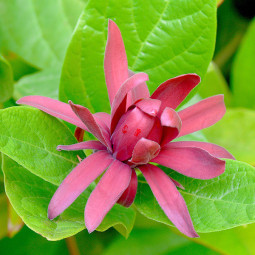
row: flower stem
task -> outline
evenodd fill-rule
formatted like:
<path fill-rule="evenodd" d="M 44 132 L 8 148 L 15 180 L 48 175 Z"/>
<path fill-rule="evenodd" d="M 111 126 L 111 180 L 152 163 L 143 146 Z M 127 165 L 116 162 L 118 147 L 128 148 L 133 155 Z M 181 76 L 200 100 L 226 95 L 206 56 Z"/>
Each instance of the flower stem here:
<path fill-rule="evenodd" d="M 69 253 L 71 255 L 80 255 L 80 253 L 76 240 L 77 239 L 73 236 L 65 239 Z"/>

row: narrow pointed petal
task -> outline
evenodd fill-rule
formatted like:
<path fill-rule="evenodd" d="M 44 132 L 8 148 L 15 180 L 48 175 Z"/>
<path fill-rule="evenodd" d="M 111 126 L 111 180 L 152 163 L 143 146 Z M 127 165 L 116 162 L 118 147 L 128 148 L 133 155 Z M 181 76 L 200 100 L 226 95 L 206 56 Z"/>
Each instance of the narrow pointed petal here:
<path fill-rule="evenodd" d="M 202 149 L 193 147 L 185 147 L 173 148 L 169 145 L 165 145 L 167 146 L 162 147 L 160 152 L 158 156 L 151 161 L 170 168 L 180 173 L 189 177 L 200 179 L 209 179 L 214 178 L 222 174 L 225 170 L 225 161 L 219 159 L 213 156 L 206 151 Z"/>
<path fill-rule="evenodd" d="M 224 102 L 224 95 L 217 95 L 205 99 L 179 112 L 178 113 L 182 121 L 182 128 L 179 134 L 179 137 L 189 134 L 194 132 L 208 127 L 214 124 L 220 120 L 224 115 L 226 111 L 226 108 Z"/>
<path fill-rule="evenodd" d="M 175 186 L 183 190 L 185 190 L 185 189 L 182 184 L 181 184 L 172 178 L 170 176 L 171 181 L 175 184 Z"/>
<path fill-rule="evenodd" d="M 126 103 L 127 93 L 133 88 L 145 81 L 148 80 L 148 75 L 144 73 L 137 73 L 125 81 L 120 88 L 117 93 L 112 104 L 111 119 L 111 132 L 113 132 L 118 122 L 121 117 L 126 111 Z"/>
<path fill-rule="evenodd" d="M 128 108 L 137 101 L 141 99 L 145 99 L 150 97 L 150 93 L 147 86 L 146 82 L 143 82 L 134 88 L 128 93 L 127 98 L 127 108 Z M 129 73 L 129 77 L 133 76 L 136 73 L 132 72 L 134 71 L 128 70 Z"/>
<path fill-rule="evenodd" d="M 123 161 L 127 160 L 131 158 L 134 147 L 139 140 L 143 137 L 147 137 L 151 130 L 154 124 L 155 120 L 156 119 L 143 112 L 138 108 L 136 106 L 134 109 L 130 110 L 122 116 L 111 138 L 112 143 L 113 145 L 113 149 L 114 155 L 118 160 Z"/>
<path fill-rule="evenodd" d="M 138 181 L 136 173 L 134 169 L 132 171 L 131 179 L 128 187 L 124 192 L 120 198 L 119 197 L 118 203 L 126 207 L 130 207 L 132 204 L 135 198 L 137 191 Z"/>
<path fill-rule="evenodd" d="M 57 150 L 62 151 L 60 150 L 71 151 L 82 150 L 86 149 L 101 150 L 107 150 L 107 149 L 101 142 L 97 141 L 85 141 L 76 144 L 68 145 L 61 145 L 57 146 Z"/>
<path fill-rule="evenodd" d="M 183 101 L 193 88 L 199 84 L 201 79 L 200 78 L 197 74 L 184 74 L 186 75 L 181 75 L 174 78 L 168 80 L 161 84 L 152 95 L 151 98 L 161 100 L 162 102 L 160 110 L 160 115 L 166 107 L 169 107 L 175 109 Z"/>
<path fill-rule="evenodd" d="M 160 108 L 161 102 L 160 100 L 152 99 L 145 99 L 141 100 L 135 104 L 139 109 L 148 114 L 154 117 L 156 117 L 158 113 Z"/>
<path fill-rule="evenodd" d="M 159 168 L 153 165 L 148 164 L 140 167 L 139 168 L 144 176 L 150 187 L 160 206 L 167 216 L 180 231 L 186 235 L 193 238 L 198 236 L 195 230 L 191 219 L 185 202 L 183 198 L 175 186 L 175 185 L 167 175 Z"/>
<path fill-rule="evenodd" d="M 78 126 L 75 130 L 74 135 L 78 142 L 82 142 L 83 140 L 85 131 L 79 127 Z"/>
<path fill-rule="evenodd" d="M 110 154 L 105 151 L 100 151 L 93 154 L 86 158 L 73 169 L 71 173 L 67 176 L 58 188 L 51 200 L 48 209 L 48 218 L 53 219 L 59 215 L 74 202 L 79 195 L 108 167 L 114 160 Z"/>
<path fill-rule="evenodd" d="M 206 151 L 212 155 L 213 156 L 219 158 L 224 158 L 231 159 L 235 160 L 234 156 L 231 154 L 224 148 L 220 146 L 210 143 L 205 142 L 187 141 L 182 141 L 178 142 L 171 142 L 168 146 L 168 148 L 172 148 L 187 147 L 193 147 L 200 148 Z"/>
<path fill-rule="evenodd" d="M 110 114 L 103 112 L 98 112 L 92 115 L 97 119 L 98 124 L 106 129 L 110 130 L 110 125 L 111 119 Z"/>
<path fill-rule="evenodd" d="M 82 106 L 74 104 L 70 101 L 69 102 L 69 103 L 71 107 L 74 112 L 82 121 L 87 127 L 92 134 L 102 143 L 106 146 L 111 150 L 111 146 L 109 133 L 106 130 L 99 126 L 93 115 L 92 115 L 88 109 Z"/>
<path fill-rule="evenodd" d="M 123 40 L 119 29 L 117 25 L 111 20 L 109 20 L 108 27 L 108 36 L 105 54 L 104 63 L 105 78 L 110 102 L 111 105 L 116 94 L 120 87 L 123 83 L 128 77 L 128 66 L 126 54 Z"/>
<path fill-rule="evenodd" d="M 39 96 L 25 96 L 17 101 L 17 104 L 23 104 L 32 106 L 41 110 L 53 116 L 61 119 L 77 126 L 85 130 L 88 130 L 84 123 L 77 117 L 68 104 L 47 97 Z"/>
<path fill-rule="evenodd" d="M 93 232 L 100 224 L 105 216 L 118 200 L 127 188 L 130 182 L 131 178 L 132 171 L 129 166 L 117 160 L 115 160 L 110 166 L 99 182 L 94 190 L 91 194 L 87 202 L 85 209 L 85 224 L 87 229 L 89 233 Z"/>
<path fill-rule="evenodd" d="M 128 160 L 132 163 L 136 165 L 138 165 L 147 164 L 150 160 L 158 155 L 160 150 L 160 145 L 157 143 L 153 141 L 149 140 L 145 138 L 141 138 L 136 144 L 133 151 L 131 160 Z"/>
<path fill-rule="evenodd" d="M 177 137 L 181 129 L 182 124 L 181 121 L 181 120 L 177 112 L 174 110 L 168 107 L 166 107 L 162 113 L 160 120 L 161 120 L 161 125 L 163 126 L 163 130 L 162 139 L 160 144 L 163 146 L 171 141 Z"/>

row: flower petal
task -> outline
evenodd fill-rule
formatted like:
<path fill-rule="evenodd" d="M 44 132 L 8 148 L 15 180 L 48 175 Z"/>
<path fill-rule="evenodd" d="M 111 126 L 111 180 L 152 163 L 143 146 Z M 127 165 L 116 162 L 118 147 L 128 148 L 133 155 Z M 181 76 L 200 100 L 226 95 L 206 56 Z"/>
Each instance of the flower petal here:
<path fill-rule="evenodd" d="M 200 81 L 200 77 L 196 74 L 184 74 L 186 75 L 181 75 L 174 78 L 168 80 L 161 84 L 152 95 L 151 98 L 161 100 L 162 102 L 160 110 L 160 115 L 166 107 L 169 107 L 175 109 L 186 97 L 194 87 L 198 85 Z"/>
<path fill-rule="evenodd" d="M 107 149 L 101 142 L 97 141 L 86 141 L 82 142 L 70 145 L 61 145 L 57 146 L 57 150 L 61 151 L 62 150 L 68 151 L 72 151 L 88 149 L 101 150 L 105 150 Z"/>
<path fill-rule="evenodd" d="M 107 130 L 106 130 L 99 126 L 93 115 L 92 115 L 88 109 L 82 106 L 74 104 L 70 101 L 69 102 L 69 103 L 71 107 L 74 112 L 82 121 L 87 127 L 92 134 L 102 143 L 106 146 L 111 150 L 111 145 L 109 132 L 108 134 Z"/>
<path fill-rule="evenodd" d="M 148 98 L 150 99 L 143 99 L 138 102 L 135 104 L 139 109 L 148 114 L 154 117 L 156 117 L 159 111 L 161 103 L 161 101 L 156 99 L 152 99 Z"/>
<path fill-rule="evenodd" d="M 181 120 L 177 112 L 174 110 L 168 107 L 166 107 L 162 113 L 161 116 L 160 121 L 161 119 L 161 125 L 163 126 L 163 130 L 162 139 L 160 144 L 163 146 L 171 141 L 177 137 L 181 129 L 182 124 L 181 121 Z"/>
<path fill-rule="evenodd" d="M 118 122 L 121 117 L 126 111 L 126 103 L 127 93 L 133 88 L 145 81 L 148 80 L 148 75 L 144 73 L 137 73 L 125 81 L 120 88 L 117 93 L 112 104 L 111 119 L 111 132 L 113 133 L 114 130 Z"/>
<path fill-rule="evenodd" d="M 225 170 L 225 161 L 219 159 L 213 156 L 206 151 L 202 149 L 193 147 L 184 147 L 172 148 L 170 144 L 161 148 L 159 155 L 155 158 L 151 160 L 151 161 L 170 168 L 180 173 L 189 177 L 200 179 L 209 179 L 214 178 L 222 174 Z"/>
<path fill-rule="evenodd" d="M 84 138 L 84 133 L 85 133 L 84 129 L 82 129 L 79 127 L 78 126 L 75 130 L 74 135 L 78 142 L 82 142 Z"/>
<path fill-rule="evenodd" d="M 136 144 L 133 151 L 132 156 L 132 158 L 128 161 L 136 165 L 139 165 L 146 164 L 153 158 L 157 156 L 160 150 L 160 145 L 157 143 L 153 141 L 149 140 L 145 138 L 141 138 Z"/>
<path fill-rule="evenodd" d="M 108 36 L 106 48 L 105 52 L 104 65 L 105 77 L 110 103 L 111 105 L 115 96 L 120 87 L 127 78 L 128 80 L 128 66 L 126 54 L 124 45 L 120 30 L 116 24 L 111 20 L 109 20 L 108 25 Z"/>
<path fill-rule="evenodd" d="M 143 112 L 138 108 L 136 106 L 134 109 L 130 110 L 122 116 L 113 134 L 112 135 L 111 139 L 113 146 L 114 157 L 121 161 L 127 160 L 131 158 L 134 147 L 139 140 L 143 137 L 147 137 L 151 130 L 154 124 L 155 120 L 156 119 Z"/>
<path fill-rule="evenodd" d="M 103 172 L 114 160 L 110 154 L 105 151 L 100 151 L 93 154 L 86 158 L 72 170 L 68 176 L 64 180 L 58 188 L 51 200 L 48 209 L 48 218 L 53 219 L 63 212 L 67 208 L 71 205 L 82 192 Z"/>
<path fill-rule="evenodd" d="M 199 237 L 194 229 L 187 207 L 183 198 L 175 186 L 175 185 L 167 175 L 159 168 L 153 165 L 147 164 L 148 165 L 140 166 L 139 168 L 143 174 L 159 204 L 167 216 L 180 231 L 186 235 L 190 237 Z"/>
<path fill-rule="evenodd" d="M 208 127 L 214 124 L 221 119 L 224 115 L 226 111 L 226 108 L 224 102 L 224 95 L 217 95 L 205 99 L 179 112 L 178 113 L 182 121 L 182 127 L 178 137 L 180 137 L 194 132 Z"/>
<path fill-rule="evenodd" d="M 222 158 L 235 159 L 233 155 L 231 154 L 224 148 L 215 144 L 205 142 L 189 141 L 181 141 L 177 142 L 171 142 L 168 146 L 168 148 L 172 148 L 187 147 L 195 147 L 200 148 L 206 151 L 212 155 L 213 156 L 218 158 Z"/>
<path fill-rule="evenodd" d="M 150 97 L 150 93 L 147 86 L 146 82 L 143 82 L 134 88 L 128 93 L 127 98 L 127 108 L 128 108 L 138 100 L 141 99 L 149 98 Z M 128 70 L 129 74 L 129 77 L 133 76 L 136 73 L 132 72 L 134 71 Z"/>
<path fill-rule="evenodd" d="M 118 200 L 129 185 L 131 178 L 132 171 L 129 166 L 117 160 L 115 160 L 111 165 L 99 182 L 94 190 L 91 194 L 87 202 L 85 209 L 85 224 L 87 229 L 89 233 L 93 232 L 100 224 L 105 216 L 108 212 Z"/>
<path fill-rule="evenodd" d="M 155 117 L 155 121 L 153 126 L 148 136 L 147 135 L 147 139 L 154 141 L 160 144 L 162 138 L 163 128 L 161 125 L 161 123 L 158 117 Z"/>
<path fill-rule="evenodd" d="M 135 198 L 137 190 L 138 182 L 136 173 L 134 169 L 132 171 L 131 179 L 129 185 L 120 198 L 119 197 L 118 203 L 126 207 L 127 207 L 131 206 Z"/>
<path fill-rule="evenodd" d="M 25 96 L 17 101 L 17 104 L 23 104 L 32 106 L 41 110 L 53 116 L 61 119 L 77 126 L 85 130 L 89 130 L 87 128 L 81 120 L 77 117 L 68 104 L 47 97 L 41 96 Z"/>
<path fill-rule="evenodd" d="M 97 119 L 97 122 L 98 124 L 106 129 L 110 130 L 110 125 L 111 119 L 110 114 L 103 112 L 98 112 L 92 115 Z"/>

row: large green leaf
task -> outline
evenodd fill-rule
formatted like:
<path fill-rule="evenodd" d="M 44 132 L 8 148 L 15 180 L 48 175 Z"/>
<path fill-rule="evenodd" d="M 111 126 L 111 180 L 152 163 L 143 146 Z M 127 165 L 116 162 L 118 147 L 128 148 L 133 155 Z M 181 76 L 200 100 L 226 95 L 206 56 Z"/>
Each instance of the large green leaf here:
<path fill-rule="evenodd" d="M 222 146 L 232 153 L 238 160 L 246 162 L 250 164 L 255 165 L 255 139 L 254 141 L 255 133 L 255 111 L 250 110 L 246 109 L 228 109 L 223 119 L 211 127 L 203 130 L 203 132 L 209 141 L 217 144 Z"/>
<path fill-rule="evenodd" d="M 59 86 L 60 74 L 61 71 L 58 69 L 45 69 L 43 71 L 29 75 L 25 76 L 19 80 L 15 86 L 15 91 L 14 96 L 17 100 L 18 99 L 24 96 L 33 95 L 39 95 L 49 97 L 55 99 L 59 98 L 58 97 L 58 90 Z"/>
<path fill-rule="evenodd" d="M 197 242 L 210 247 L 215 247 L 215 249 L 219 250 L 221 254 L 232 255 L 240 255 L 238 254 L 247 255 L 251 255 L 255 253 L 254 232 L 255 234 L 255 224 L 252 224 L 243 226 L 215 233 L 201 234 L 199 239 L 194 240 Z"/>
<path fill-rule="evenodd" d="M 4 59 L 2 55 L 0 55 L 0 102 L 3 102 L 7 100 L 12 96 L 13 90 L 13 77 L 12 70 L 8 62 Z"/>
<path fill-rule="evenodd" d="M 203 83 L 199 89 L 199 94 L 202 98 L 206 98 L 217 94 L 224 94 L 224 99 L 225 105 L 229 106 L 231 102 L 231 98 L 232 96 L 227 83 L 225 79 L 220 70 L 215 63 L 211 62 L 209 66 L 206 74 L 204 78 L 204 82 Z"/>
<path fill-rule="evenodd" d="M 107 1 L 101 0 L 98 1 L 89 1 L 80 19 L 68 49 L 63 68 L 62 73 L 60 89 L 60 99 L 63 101 L 70 99 L 77 103 L 84 105 L 95 111 L 104 111 L 109 110 L 109 105 L 104 76 L 103 67 L 103 61 L 107 35 L 107 23 L 109 18 L 114 20 L 121 30 L 128 58 L 129 68 L 134 71 L 143 71 L 149 74 L 150 80 L 148 83 L 151 92 L 162 82 L 170 78 L 184 73 L 188 73 L 192 72 L 197 73 L 203 77 L 206 71 L 213 54 L 216 30 L 216 0 L 198 0 L 188 1 L 184 0 L 176 1 L 171 0 L 161 1 L 156 0 L 150 1 L 127 0 L 127 1 L 111 0 Z"/>
<path fill-rule="evenodd" d="M 1 239 L 6 236 L 8 231 L 7 232 L 8 215 L 7 202 L 7 198 L 5 194 L 4 193 L 0 193 L 0 227 L 1 225 L 0 232 L 0 239 Z M 0 184 L 1 186 L 2 184 L 2 183 Z"/>
<path fill-rule="evenodd" d="M 231 84 L 233 88 L 234 99 L 235 105 L 242 107 L 246 107 L 248 108 L 255 109 L 255 78 L 254 80 L 255 67 L 255 18 L 254 18 L 244 38 L 236 56 L 233 64 Z"/>
<path fill-rule="evenodd" d="M 183 176 L 174 171 L 166 169 L 166 173 L 179 182 L 185 187 L 185 190 L 179 190 L 186 202 L 188 208 L 195 228 L 197 232 L 209 232 L 218 231 L 249 223 L 255 222 L 255 199 L 254 195 L 255 189 L 255 171 L 253 167 L 245 163 L 231 160 L 227 160 L 225 173 L 218 177 L 210 180 L 199 180 Z M 171 223 L 162 210 L 156 201 L 148 185 L 140 175 L 139 180 L 139 187 L 135 202 L 136 207 L 142 214 L 151 219 L 170 225 Z"/>
<path fill-rule="evenodd" d="M 147 229 L 137 229 L 132 232 L 128 240 L 118 239 L 109 246 L 103 254 L 104 255 L 117 255 L 115 254 L 128 255 L 130 254 L 135 255 L 144 255 L 142 254 L 151 255 L 172 255 L 195 254 L 214 255 L 219 253 L 213 251 L 201 245 L 198 245 L 190 241 L 183 237 L 179 236 L 175 234 L 169 229 L 163 227 L 159 228 L 153 228 Z"/>
<path fill-rule="evenodd" d="M 58 240 L 72 235 L 84 229 L 84 208 L 87 200 L 95 184 L 93 184 L 77 199 L 75 203 L 58 218 L 52 221 L 47 218 L 47 208 L 51 198 L 56 190 L 58 186 L 67 175 L 76 165 L 78 162 L 77 154 L 83 159 L 84 155 L 82 152 L 60 152 L 56 151 L 56 146 L 60 144 L 70 144 L 75 143 L 75 139 L 72 134 L 66 126 L 56 119 L 36 109 L 25 107 L 13 107 L 0 111 L 0 150 L 5 154 L 9 156 L 4 158 L 3 169 L 5 176 L 5 180 L 6 192 L 11 203 L 16 211 L 22 219 L 30 228 L 51 240 Z M 125 208 L 119 205 L 115 205 L 112 210 L 108 213 L 98 230 L 103 231 L 112 226 L 118 225 L 122 225 L 120 231 L 127 236 L 130 232 L 134 224 L 135 214 L 134 210 L 130 208 Z M 11 159 L 17 160 L 17 163 Z"/>
<path fill-rule="evenodd" d="M 14 52 L 30 63 L 38 67 L 43 68 L 53 67 L 57 65 L 61 65 L 63 60 L 67 45 L 68 45 L 74 27 L 86 0 L 46 0 L 42 1 L 28 0 L 26 2 L 18 0 L 0 0 L 0 33 L 2 46 L 7 49 Z"/>
<path fill-rule="evenodd" d="M 24 227 L 23 229 L 18 235 L 11 239 L 10 238 L 6 238 L 2 240 L 0 240 L 1 254 L 2 255 L 38 255 L 57 255 L 55 254 L 67 255 L 69 254 L 65 241 L 53 242 L 49 242 L 45 239 L 44 238 L 28 229 L 28 228 Z"/>

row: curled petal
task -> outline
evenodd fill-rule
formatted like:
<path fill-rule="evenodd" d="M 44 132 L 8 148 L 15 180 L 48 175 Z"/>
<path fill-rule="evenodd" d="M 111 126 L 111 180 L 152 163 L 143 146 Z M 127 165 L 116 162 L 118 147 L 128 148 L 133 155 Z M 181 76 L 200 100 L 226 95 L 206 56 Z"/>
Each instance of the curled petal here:
<path fill-rule="evenodd" d="M 200 78 L 197 74 L 184 74 L 186 75 L 181 75 L 174 78 L 168 80 L 161 84 L 152 95 L 151 98 L 161 100 L 162 104 L 161 103 L 160 114 L 161 114 L 166 107 L 176 109 L 177 106 L 183 101 L 193 88 L 199 84 L 201 79 Z"/>
<path fill-rule="evenodd" d="M 151 130 L 155 122 L 155 118 L 151 117 L 151 116 L 144 113 L 139 108 L 135 107 L 134 109 L 130 110 L 122 116 L 111 138 L 112 143 L 113 147 L 114 156 L 118 159 L 122 161 L 127 160 L 131 158 L 134 147 L 139 140 L 143 137 L 147 137 Z"/>
<path fill-rule="evenodd" d="M 132 172 L 131 168 L 127 165 L 117 160 L 115 160 L 110 166 L 99 182 L 94 190 L 91 194 L 87 202 L 85 209 L 85 224 L 89 233 L 93 232 L 100 224 L 105 216 L 108 212 L 118 200 L 121 196 L 128 186 L 130 182 Z"/>
<path fill-rule="evenodd" d="M 186 235 L 190 237 L 199 237 L 194 229 L 187 207 L 183 198 L 175 186 L 175 185 L 167 175 L 159 168 L 153 165 L 147 164 L 148 165 L 140 166 L 139 168 L 143 174 L 159 204 L 167 216 L 180 231 Z"/>
<path fill-rule="evenodd" d="M 161 123 L 158 117 L 155 117 L 155 121 L 153 126 L 148 136 L 147 135 L 147 139 L 154 141 L 160 144 L 162 138 L 163 128 L 161 125 Z"/>
<path fill-rule="evenodd" d="M 235 159 L 233 155 L 229 153 L 226 149 L 220 146 L 210 143 L 205 142 L 187 141 L 182 141 L 178 142 L 172 142 L 167 146 L 170 148 L 189 147 L 195 147 L 200 148 L 206 151 L 212 155 L 213 156 L 218 158 L 222 158 Z"/>
<path fill-rule="evenodd" d="M 224 95 L 217 95 L 205 99 L 179 112 L 178 113 L 182 121 L 182 128 L 179 134 L 179 137 L 189 134 L 194 132 L 208 127 L 214 124 L 220 120 L 224 115 L 226 111 L 226 108 L 224 102 Z"/>
<path fill-rule="evenodd" d="M 110 131 L 108 130 L 110 130 L 110 126 L 111 118 L 109 114 L 104 112 L 99 112 L 92 115 L 96 118 L 98 124 L 106 130 Z"/>
<path fill-rule="evenodd" d="M 61 145 L 57 146 L 57 150 L 62 151 L 60 150 L 70 151 L 83 150 L 88 149 L 101 150 L 105 150 L 107 149 L 101 142 L 97 141 L 85 141 L 76 144 L 68 145 Z"/>
<path fill-rule="evenodd" d="M 64 180 L 58 188 L 51 200 L 48 209 L 48 218 L 53 219 L 63 212 L 67 208 L 71 205 L 82 192 L 103 172 L 114 160 L 110 154 L 105 151 L 100 151 L 93 154 L 86 158 L 74 168 L 68 176 Z"/>
<path fill-rule="evenodd" d="M 75 113 L 82 121 L 93 135 L 98 138 L 98 140 L 106 146 L 111 150 L 111 146 L 109 134 L 107 131 L 100 127 L 94 117 L 87 108 L 84 107 L 79 105 L 73 104 L 70 100 L 69 103 Z"/>
<path fill-rule="evenodd" d="M 131 89 L 148 80 L 148 75 L 144 73 L 137 73 L 125 81 L 120 88 L 117 93 L 112 104 L 111 119 L 111 132 L 113 132 L 118 122 L 121 117 L 126 111 L 126 104 L 127 94 Z"/>
<path fill-rule="evenodd" d="M 53 116 L 61 119 L 77 126 L 85 130 L 88 130 L 85 124 L 77 117 L 68 104 L 47 97 L 39 96 L 25 96 L 17 101 L 18 104 L 23 104 L 32 106 L 41 110 Z"/>
<path fill-rule="evenodd" d="M 136 144 L 133 151 L 131 160 L 128 160 L 132 163 L 136 165 L 139 165 L 146 164 L 153 158 L 157 156 L 160 150 L 160 145 L 157 143 L 153 141 L 149 140 L 145 138 L 141 138 Z"/>
<path fill-rule="evenodd" d="M 135 198 L 137 190 L 138 183 L 137 176 L 135 170 L 132 170 L 131 180 L 130 181 L 129 185 L 120 198 L 119 197 L 118 203 L 126 207 L 127 207 L 131 206 Z"/>
<path fill-rule="evenodd" d="M 166 107 L 162 113 L 161 118 L 161 125 L 163 126 L 163 130 L 162 139 L 160 144 L 163 146 L 171 141 L 177 137 L 181 129 L 182 123 L 180 118 L 177 112 L 174 110 L 168 107 Z"/>
<path fill-rule="evenodd" d="M 219 159 L 213 156 L 206 151 L 202 149 L 193 147 L 184 147 L 172 148 L 170 144 L 161 148 L 159 155 L 155 158 L 151 160 L 151 161 L 170 168 L 180 173 L 189 177 L 200 179 L 209 179 L 214 178 L 222 174 L 225 170 L 225 161 Z"/>
<path fill-rule="evenodd" d="M 156 117 L 159 111 L 161 103 L 161 101 L 156 99 L 144 99 L 142 100 L 141 100 L 135 104 L 139 109 L 148 114 L 154 117 Z"/>
<path fill-rule="evenodd" d="M 134 88 L 128 93 L 127 98 L 127 108 L 128 108 L 138 100 L 141 99 L 149 98 L 150 97 L 150 93 L 147 86 L 146 82 L 143 82 Z M 134 71 L 128 70 L 129 74 L 129 77 L 133 76 L 136 73 L 132 72 Z"/>
<path fill-rule="evenodd" d="M 111 20 L 109 20 L 108 25 L 108 36 L 105 54 L 104 63 L 105 78 L 110 102 L 111 105 L 116 94 L 120 87 L 123 83 L 128 77 L 128 66 L 126 54 L 124 45 L 120 30 L 116 24 Z"/>

